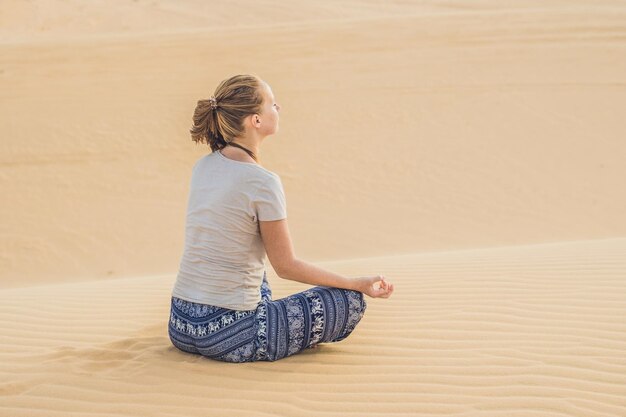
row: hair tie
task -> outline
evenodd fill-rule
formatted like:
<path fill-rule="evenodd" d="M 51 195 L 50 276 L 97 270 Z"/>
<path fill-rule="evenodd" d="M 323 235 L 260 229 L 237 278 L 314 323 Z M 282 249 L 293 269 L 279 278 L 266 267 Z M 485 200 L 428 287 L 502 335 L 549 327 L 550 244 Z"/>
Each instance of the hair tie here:
<path fill-rule="evenodd" d="M 209 99 L 209 103 L 211 107 L 212 110 L 214 110 L 218 107 L 216 98 L 213 96 L 212 95 Z"/>

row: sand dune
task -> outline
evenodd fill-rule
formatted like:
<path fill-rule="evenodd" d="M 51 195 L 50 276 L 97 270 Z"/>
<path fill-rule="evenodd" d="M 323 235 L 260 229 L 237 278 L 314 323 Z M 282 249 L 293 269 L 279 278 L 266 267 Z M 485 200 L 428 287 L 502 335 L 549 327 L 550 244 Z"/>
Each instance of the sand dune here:
<path fill-rule="evenodd" d="M 328 416 L 626 416 L 626 187 L 626 123 L 626 5 L 618 1 L 449 2 L 445 1 L 254 2 L 53 0 L 29 2 L 5 0 L 0 13 L 0 416 Z M 384 273 L 397 289 L 390 300 L 369 299 L 364 319 L 349 338 L 275 362 L 232 365 L 184 353 L 171 346 L 167 335 L 170 295 L 182 251 L 185 208 L 191 165 L 209 150 L 192 144 L 187 133 L 196 99 L 206 98 L 224 77 L 251 71 L 270 82 L 281 107 L 280 131 L 263 144 L 261 163 L 281 176 L 287 194 L 289 223 L 297 256 L 348 276 Z M 278 279 L 267 263 L 276 299 L 308 287 Z"/>
<path fill-rule="evenodd" d="M 621 416 L 626 414 L 626 297 L 626 238 L 549 244 L 413 254 L 326 263 L 322 266 L 346 273 L 384 270 L 397 285 L 393 300 L 368 299 L 368 310 L 358 329 L 342 343 L 320 345 L 315 349 L 273 363 L 227 364 L 178 351 L 170 344 L 166 330 L 172 275 L 8 289 L 0 290 L 0 330 L 4 338 L 0 350 L 0 415 L 12 417 L 66 415 L 70 410 L 81 415 L 160 416 L 176 415 L 261 416 L 365 415 L 578 416 Z M 270 276 L 276 299 L 307 287 Z"/>
<path fill-rule="evenodd" d="M 207 96 L 225 74 L 252 71 L 269 80 L 282 107 L 279 133 L 267 139 L 261 157 L 265 166 L 281 175 L 286 189 L 294 244 L 303 259 L 326 260 L 439 250 L 626 236 L 626 195 L 623 184 L 626 149 L 624 122 L 626 58 L 625 9 L 616 4 L 611 8 L 556 7 L 515 9 L 483 4 L 483 10 L 415 14 L 315 22 L 299 25 L 232 29 L 226 32 L 197 28 L 184 32 L 33 41 L 0 45 L 0 133 L 0 192 L 4 197 L 0 217 L 6 220 L 0 233 L 0 285 L 7 287 L 63 281 L 102 279 L 175 272 L 182 249 L 184 213 L 191 164 L 208 150 L 192 144 L 187 133 L 196 99 Z"/>
<path fill-rule="evenodd" d="M 623 11 L 620 3 L 615 1 L 597 0 L 591 10 L 585 0 L 556 1 L 526 0 L 521 4 L 478 0 L 464 3 L 428 0 L 418 2 L 363 0 L 347 0 L 339 3 L 329 0 L 310 2 L 294 0 L 287 7 L 282 1 L 270 0 L 259 2 L 239 1 L 221 2 L 197 0 L 187 0 L 183 3 L 175 0 L 119 0 L 113 8 L 107 0 L 93 0 L 86 2 L 79 0 L 43 0 L 36 1 L 4 0 L 0 18 L 0 40 L 9 42 L 40 41 L 48 39 L 61 39 L 74 41 L 78 38 L 163 33 L 193 30 L 241 31 L 251 27 L 268 28 L 279 26 L 300 26 L 307 23 L 338 22 L 406 16 L 427 16 L 435 14 L 470 13 L 474 12 L 485 13 L 504 11 L 523 11 L 570 10 L 578 14 L 595 10 L 610 11 Z"/>

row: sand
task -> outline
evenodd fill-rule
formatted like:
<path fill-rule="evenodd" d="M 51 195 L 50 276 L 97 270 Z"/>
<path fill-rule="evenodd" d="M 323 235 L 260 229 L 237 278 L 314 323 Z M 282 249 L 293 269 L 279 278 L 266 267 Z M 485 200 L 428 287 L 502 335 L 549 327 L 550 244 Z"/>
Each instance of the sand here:
<path fill-rule="evenodd" d="M 626 162 L 624 111 L 626 107 L 626 4 L 616 1 L 501 4 L 495 1 L 370 2 L 242 2 L 218 4 L 156 0 L 150 2 L 4 1 L 0 13 L 0 298 L 0 416 L 194 416 L 392 416 L 626 416 Z M 289 225 L 298 257 L 347 276 L 383 273 L 397 288 L 391 299 L 369 299 L 365 317 L 350 337 L 273 363 L 227 364 L 177 351 L 167 337 L 169 298 L 182 252 L 184 218 L 191 165 L 209 150 L 192 143 L 187 133 L 196 100 L 209 96 L 219 81 L 233 74 L 251 72 L 268 80 L 281 107 L 280 131 L 262 144 L 261 163 L 281 176 L 287 194 Z M 308 287 L 278 278 L 267 262 L 275 299 Z"/>

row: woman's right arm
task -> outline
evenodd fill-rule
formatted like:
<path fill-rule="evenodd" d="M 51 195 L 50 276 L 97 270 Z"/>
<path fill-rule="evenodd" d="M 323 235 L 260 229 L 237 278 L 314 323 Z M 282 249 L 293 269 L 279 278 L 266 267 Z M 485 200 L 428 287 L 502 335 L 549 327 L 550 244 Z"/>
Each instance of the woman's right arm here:
<path fill-rule="evenodd" d="M 373 297 L 388 298 L 393 291 L 393 284 L 388 283 L 381 275 L 367 277 L 349 278 L 318 267 L 314 265 L 296 258 L 293 247 L 286 219 L 272 221 L 259 221 L 261 236 L 269 261 L 279 277 L 316 286 L 326 286 L 359 291 Z M 376 282 L 380 285 L 375 287 Z"/>

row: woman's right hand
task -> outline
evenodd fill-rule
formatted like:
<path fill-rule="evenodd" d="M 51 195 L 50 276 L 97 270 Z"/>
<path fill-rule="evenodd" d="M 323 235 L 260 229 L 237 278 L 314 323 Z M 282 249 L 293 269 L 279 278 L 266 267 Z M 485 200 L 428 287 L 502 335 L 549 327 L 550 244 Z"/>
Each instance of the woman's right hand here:
<path fill-rule="evenodd" d="M 389 298 L 393 292 L 394 288 L 393 284 L 388 282 L 383 275 L 372 276 L 360 277 L 356 278 L 358 291 L 359 291 L 373 298 Z"/>

